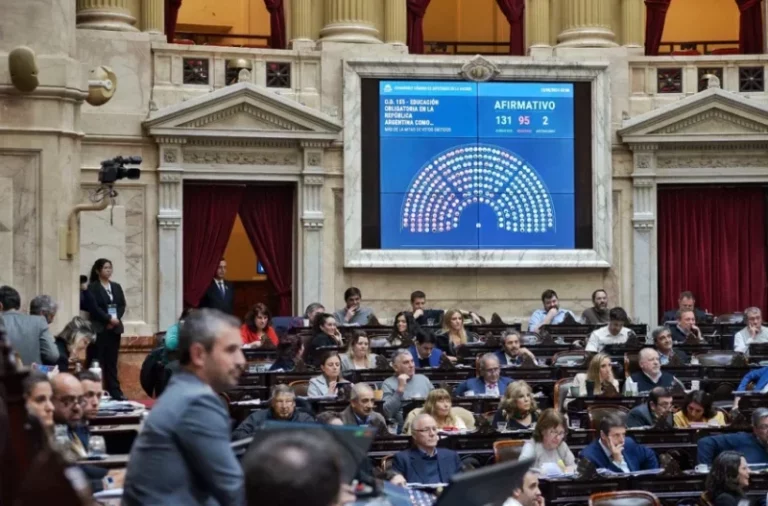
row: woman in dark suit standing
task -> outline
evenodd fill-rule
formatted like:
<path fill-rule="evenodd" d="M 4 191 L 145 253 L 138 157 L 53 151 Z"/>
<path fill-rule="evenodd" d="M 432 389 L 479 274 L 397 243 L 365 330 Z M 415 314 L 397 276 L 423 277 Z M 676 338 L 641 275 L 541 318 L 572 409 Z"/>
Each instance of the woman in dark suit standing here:
<path fill-rule="evenodd" d="M 113 399 L 123 400 L 124 396 L 121 390 L 118 375 L 118 357 L 120 345 L 120 339 L 124 329 L 121 321 L 126 309 L 126 302 L 122 288 L 118 283 L 110 281 L 113 267 L 110 260 L 102 258 L 96 261 L 91 270 L 88 290 L 92 295 L 95 303 L 91 315 L 94 330 L 98 333 L 95 345 L 95 358 L 99 360 L 105 389 Z"/>

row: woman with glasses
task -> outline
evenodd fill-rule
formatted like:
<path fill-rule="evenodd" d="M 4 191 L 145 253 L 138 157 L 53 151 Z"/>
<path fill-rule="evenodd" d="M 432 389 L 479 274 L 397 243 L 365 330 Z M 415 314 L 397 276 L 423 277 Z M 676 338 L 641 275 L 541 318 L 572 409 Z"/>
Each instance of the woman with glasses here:
<path fill-rule="evenodd" d="M 550 408 L 543 411 L 539 417 L 533 433 L 532 440 L 527 441 L 523 447 L 520 456 L 520 460 L 534 458 L 533 467 L 540 469 L 543 474 L 556 474 L 557 470 L 563 473 L 573 473 L 576 468 L 574 456 L 565 441 L 567 432 L 565 418 L 554 409 Z"/>

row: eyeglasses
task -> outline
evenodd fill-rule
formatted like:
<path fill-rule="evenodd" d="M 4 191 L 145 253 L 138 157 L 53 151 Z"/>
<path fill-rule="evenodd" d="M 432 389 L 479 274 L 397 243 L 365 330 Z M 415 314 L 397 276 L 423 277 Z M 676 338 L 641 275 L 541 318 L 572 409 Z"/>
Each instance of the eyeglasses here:
<path fill-rule="evenodd" d="M 496 367 L 494 368 L 489 368 L 485 369 L 485 372 L 495 373 L 500 371 L 500 367 Z"/>
<path fill-rule="evenodd" d="M 425 427 L 427 428 L 417 429 L 412 429 L 413 432 L 426 433 L 436 433 L 440 430 L 436 427 Z"/>
<path fill-rule="evenodd" d="M 86 398 L 82 396 L 78 397 L 70 396 L 66 396 L 64 397 L 55 397 L 54 399 L 61 403 L 64 408 L 68 408 L 72 406 L 72 405 L 76 403 L 81 406 L 88 404 Z"/>
<path fill-rule="evenodd" d="M 550 429 L 545 432 L 548 436 L 553 437 L 564 437 L 565 435 L 565 431 L 561 430 L 558 431 L 554 429 Z"/>

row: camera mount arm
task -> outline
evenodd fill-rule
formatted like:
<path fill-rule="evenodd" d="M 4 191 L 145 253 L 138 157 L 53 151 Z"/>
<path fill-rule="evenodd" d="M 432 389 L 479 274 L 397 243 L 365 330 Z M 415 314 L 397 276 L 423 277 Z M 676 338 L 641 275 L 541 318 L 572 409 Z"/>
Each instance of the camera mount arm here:
<path fill-rule="evenodd" d="M 100 211 L 106 209 L 109 205 L 114 203 L 114 196 L 116 195 L 110 186 L 103 185 L 101 189 L 106 189 L 105 195 L 98 203 L 90 204 L 79 204 L 75 206 L 70 210 L 66 228 L 62 227 L 59 234 L 59 255 L 61 260 L 72 260 L 75 254 L 79 252 L 79 242 L 80 234 L 78 216 L 82 211 Z"/>

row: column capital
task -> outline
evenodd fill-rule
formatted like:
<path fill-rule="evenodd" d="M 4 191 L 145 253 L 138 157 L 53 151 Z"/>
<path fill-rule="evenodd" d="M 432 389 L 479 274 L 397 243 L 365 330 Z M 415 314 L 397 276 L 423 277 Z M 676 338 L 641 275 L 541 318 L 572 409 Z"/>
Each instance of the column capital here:
<path fill-rule="evenodd" d="M 615 35 L 611 27 L 611 0 L 569 0 L 562 3 L 563 29 L 558 37 L 559 47 L 616 47 Z"/>
<path fill-rule="evenodd" d="M 76 0 L 76 27 L 79 29 L 88 29 L 118 31 L 139 31 L 135 26 L 137 20 L 131 15 L 127 0 L 111 0 L 107 2 L 100 0 Z"/>

